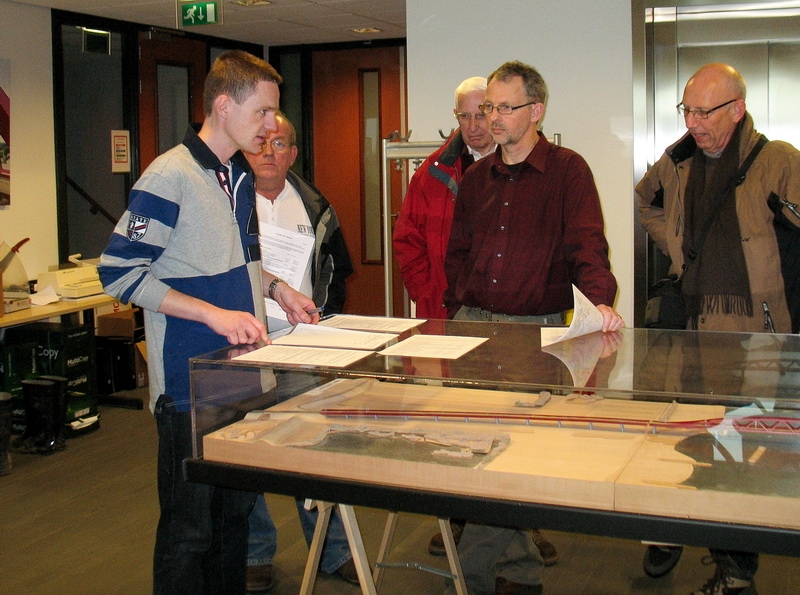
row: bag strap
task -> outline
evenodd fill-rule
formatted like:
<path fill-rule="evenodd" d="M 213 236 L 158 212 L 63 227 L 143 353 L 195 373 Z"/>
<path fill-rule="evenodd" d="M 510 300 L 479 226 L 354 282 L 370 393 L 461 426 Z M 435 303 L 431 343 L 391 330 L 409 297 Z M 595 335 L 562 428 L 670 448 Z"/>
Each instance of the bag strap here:
<path fill-rule="evenodd" d="M 741 166 L 736 177 L 732 182 L 724 196 L 730 194 L 733 190 L 744 182 L 748 170 L 768 140 L 766 135 L 760 134 L 757 142 Z M 716 217 L 711 217 L 707 221 L 698 239 L 696 246 L 689 250 L 688 254 L 681 273 L 681 277 L 684 275 L 688 265 L 695 261 Z"/>
<path fill-rule="evenodd" d="M 746 177 L 746 174 L 752 164 L 760 152 L 763 147 L 767 144 L 768 140 L 766 136 L 760 133 L 759 139 L 742 165 L 739 171 L 734 188 L 737 187 L 743 183 Z"/>

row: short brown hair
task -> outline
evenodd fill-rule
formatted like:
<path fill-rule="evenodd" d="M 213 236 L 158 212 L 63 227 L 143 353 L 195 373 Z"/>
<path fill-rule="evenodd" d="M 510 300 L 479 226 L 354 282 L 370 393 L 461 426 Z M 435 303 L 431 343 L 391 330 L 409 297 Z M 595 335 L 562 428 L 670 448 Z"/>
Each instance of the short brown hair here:
<path fill-rule="evenodd" d="M 522 78 L 526 94 L 529 99 L 541 103 L 546 104 L 548 95 L 547 86 L 542 76 L 536 69 L 531 66 L 518 61 L 511 61 L 505 63 L 488 76 L 488 83 L 495 79 L 504 82 L 509 82 L 513 77 L 518 76 Z"/>
<path fill-rule="evenodd" d="M 203 100 L 204 104 L 204 112 L 207 117 L 211 115 L 215 99 L 219 96 L 224 94 L 233 98 L 236 103 L 241 104 L 253 93 L 259 82 L 266 81 L 278 84 L 282 83 L 282 78 L 274 68 L 265 61 L 249 53 L 239 50 L 233 50 L 222 53 L 214 62 L 205 80 Z"/>

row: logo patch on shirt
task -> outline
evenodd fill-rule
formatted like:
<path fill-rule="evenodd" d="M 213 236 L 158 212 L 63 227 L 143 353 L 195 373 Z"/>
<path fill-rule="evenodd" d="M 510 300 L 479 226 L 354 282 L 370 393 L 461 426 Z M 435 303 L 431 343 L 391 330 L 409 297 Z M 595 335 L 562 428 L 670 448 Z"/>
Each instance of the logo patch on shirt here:
<path fill-rule="evenodd" d="M 143 238 L 147 231 L 150 219 L 149 217 L 145 217 L 131 213 L 129 219 L 127 230 L 127 236 L 130 241 L 137 241 Z"/>
<path fill-rule="evenodd" d="M 299 225 L 298 223 L 297 227 L 298 233 L 305 235 L 309 235 L 311 236 L 315 235 L 313 227 L 308 225 Z"/>

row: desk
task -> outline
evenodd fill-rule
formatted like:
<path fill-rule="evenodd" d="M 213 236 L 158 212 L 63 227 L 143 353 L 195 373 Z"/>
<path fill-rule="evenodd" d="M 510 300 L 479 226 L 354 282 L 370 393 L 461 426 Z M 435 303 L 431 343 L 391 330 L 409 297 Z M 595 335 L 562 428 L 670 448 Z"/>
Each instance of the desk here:
<path fill-rule="evenodd" d="M 631 329 L 620 331 L 615 352 L 606 351 L 601 335 L 587 337 L 556 351 L 541 348 L 539 326 L 518 324 L 430 321 L 400 336 L 400 340 L 416 333 L 488 338 L 486 342 L 457 360 L 383 356 L 373 353 L 346 368 L 256 364 L 233 359 L 243 347 L 231 348 L 191 360 L 196 457 L 184 463 L 189 480 L 254 491 L 264 491 L 353 505 L 510 525 L 786 555 L 800 556 L 800 496 L 800 336 Z M 319 436 L 319 424 L 386 426 L 431 426 L 433 434 L 449 423 L 459 431 L 510 435 L 510 445 L 493 459 L 468 467 L 446 466 L 428 456 L 404 459 L 356 446 L 323 443 L 303 444 L 301 438 Z M 252 437 L 239 432 L 244 414 L 262 408 L 293 442 L 285 442 L 270 429 L 254 427 Z M 437 395 L 439 388 L 474 393 L 474 399 Z M 553 395 L 540 410 L 534 404 L 545 392 Z M 338 388 L 345 383 L 362 383 L 347 394 Z M 588 415 L 565 413 L 567 407 L 588 409 Z M 317 392 L 319 407 L 303 399 Z M 589 405 L 569 403 L 584 398 Z"/>
<path fill-rule="evenodd" d="M 0 328 L 15 326 L 80 312 L 84 313 L 84 323 L 91 323 L 94 315 L 94 309 L 103 306 L 112 304 L 118 300 L 105 294 L 82 298 L 63 300 L 42 306 L 36 306 L 3 315 L 0 319 Z"/>

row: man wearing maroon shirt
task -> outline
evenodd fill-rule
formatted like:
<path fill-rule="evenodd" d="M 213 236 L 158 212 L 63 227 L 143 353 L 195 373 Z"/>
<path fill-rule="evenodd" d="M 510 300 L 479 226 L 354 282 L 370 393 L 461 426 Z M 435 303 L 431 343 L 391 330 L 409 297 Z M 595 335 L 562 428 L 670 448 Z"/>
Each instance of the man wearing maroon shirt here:
<path fill-rule="evenodd" d="M 599 198 L 592 174 L 584 159 L 574 151 L 550 144 L 537 127 L 544 115 L 547 90 L 544 81 L 536 70 L 517 61 L 503 65 L 491 75 L 482 109 L 489 121 L 490 131 L 500 150 L 478 162 L 466 172 L 459 190 L 445 263 L 448 287 L 444 297 L 450 316 L 460 318 L 549 323 L 562 323 L 564 311 L 572 308 L 572 283 L 600 309 L 604 319 L 603 331 L 618 330 L 623 322 L 612 307 L 618 288 L 611 272 Z"/>
<path fill-rule="evenodd" d="M 471 166 L 464 174 L 456 204 L 445 264 L 448 286 L 444 298 L 449 316 L 457 319 L 562 324 L 565 311 L 573 308 L 572 284 L 597 306 L 603 317 L 603 331 L 617 331 L 624 323 L 612 306 L 618 287 L 611 271 L 599 198 L 590 169 L 583 158 L 572 150 L 550 144 L 538 128 L 544 115 L 547 92 L 545 81 L 535 69 L 517 61 L 506 63 L 489 76 L 485 100 L 479 108 L 489 121 L 489 131 L 500 149 Z M 468 592 L 472 595 L 541 593 L 542 558 L 527 530 L 466 523 L 458 548 Z"/>

